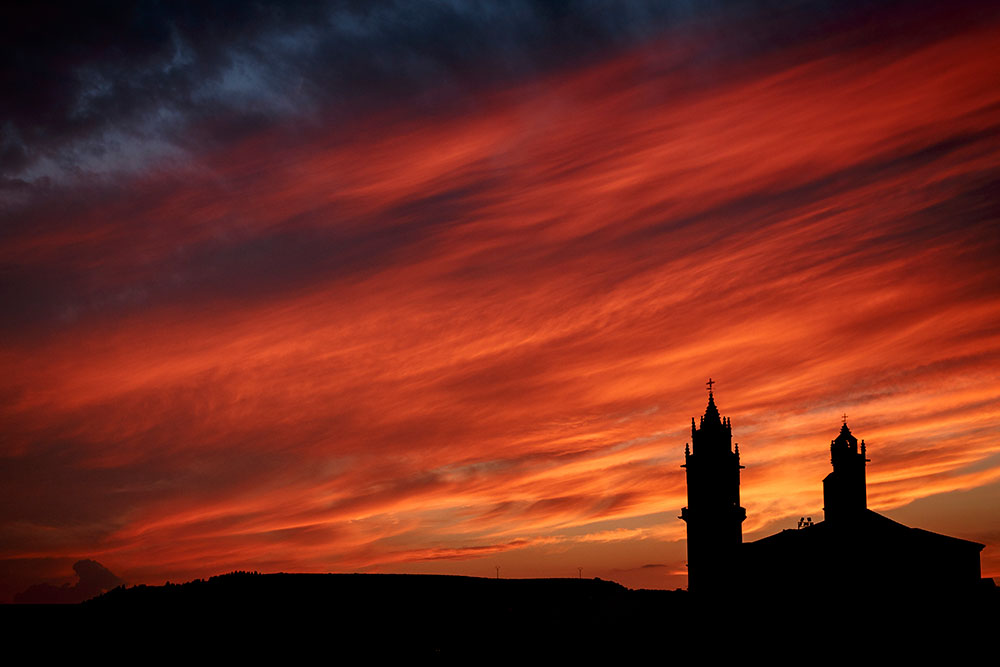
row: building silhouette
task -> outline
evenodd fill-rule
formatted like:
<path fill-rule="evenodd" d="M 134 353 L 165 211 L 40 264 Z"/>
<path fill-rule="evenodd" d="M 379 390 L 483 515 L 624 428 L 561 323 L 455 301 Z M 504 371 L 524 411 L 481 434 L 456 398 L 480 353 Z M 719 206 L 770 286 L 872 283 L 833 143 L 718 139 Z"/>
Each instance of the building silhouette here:
<path fill-rule="evenodd" d="M 707 596 L 734 593 L 762 593 L 788 595 L 821 593 L 840 599 L 864 592 L 879 591 L 902 595 L 920 592 L 939 596 L 972 592 L 981 582 L 980 553 L 985 545 L 906 526 L 867 509 L 866 482 L 867 446 L 850 432 L 845 415 L 841 430 L 830 446 L 833 471 L 824 478 L 824 520 L 814 523 L 811 518 L 802 517 L 797 527 L 751 542 L 742 542 L 742 522 L 747 518 L 739 494 L 741 464 L 738 444 L 733 446 L 731 421 L 720 416 L 710 384 L 708 405 L 698 428 L 692 419 L 692 443 L 684 448 L 689 504 L 682 509 L 680 518 L 687 523 L 689 592 Z"/>
<path fill-rule="evenodd" d="M 737 583 L 739 558 L 742 542 L 742 523 L 746 517 L 746 511 L 740 504 L 740 466 L 738 446 L 733 446 L 731 425 L 728 419 L 720 416 L 710 387 L 708 406 L 697 427 L 692 417 L 692 445 L 685 448 L 685 464 L 688 493 L 688 506 L 682 509 L 680 518 L 687 523 L 689 590 L 709 592 L 728 589 Z"/>

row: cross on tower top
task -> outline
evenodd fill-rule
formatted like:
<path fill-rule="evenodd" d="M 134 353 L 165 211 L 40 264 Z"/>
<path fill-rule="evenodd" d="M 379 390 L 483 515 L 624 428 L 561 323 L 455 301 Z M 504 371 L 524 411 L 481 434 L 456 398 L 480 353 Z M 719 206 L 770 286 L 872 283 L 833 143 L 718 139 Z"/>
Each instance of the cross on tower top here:
<path fill-rule="evenodd" d="M 711 378 L 705 383 L 708 387 L 709 392 L 712 392 L 712 386 L 715 382 Z"/>
<path fill-rule="evenodd" d="M 845 426 L 846 424 L 848 416 L 845 412 L 842 416 L 842 421 Z"/>

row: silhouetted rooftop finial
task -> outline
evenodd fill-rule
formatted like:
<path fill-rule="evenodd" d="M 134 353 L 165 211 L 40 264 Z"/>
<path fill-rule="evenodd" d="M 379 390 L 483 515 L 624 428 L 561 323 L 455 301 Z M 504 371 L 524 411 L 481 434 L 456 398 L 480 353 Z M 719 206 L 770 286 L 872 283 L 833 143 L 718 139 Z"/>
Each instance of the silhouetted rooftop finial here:
<path fill-rule="evenodd" d="M 842 421 L 844 426 L 846 426 L 847 422 L 848 415 L 845 412 L 842 416 Z"/>
<path fill-rule="evenodd" d="M 710 377 L 706 384 L 708 386 L 708 390 L 711 395 L 712 392 L 712 386 L 715 382 Z"/>

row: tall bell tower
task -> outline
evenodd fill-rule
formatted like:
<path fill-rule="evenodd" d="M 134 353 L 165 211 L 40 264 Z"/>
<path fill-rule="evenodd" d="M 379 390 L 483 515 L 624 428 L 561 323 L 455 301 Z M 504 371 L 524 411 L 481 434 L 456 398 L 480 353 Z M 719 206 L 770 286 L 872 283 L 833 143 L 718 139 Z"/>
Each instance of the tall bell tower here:
<path fill-rule="evenodd" d="M 740 464 L 738 444 L 733 448 L 731 423 L 728 418 L 722 418 L 715 403 L 712 388 L 714 381 L 708 380 L 709 395 L 707 408 L 697 427 L 692 417 L 692 444 L 685 447 L 685 465 L 689 506 L 682 508 L 680 518 L 687 523 L 688 590 L 700 594 L 719 594 L 732 591 L 737 583 L 742 535 L 742 523 L 746 517 L 746 509 L 740 506 Z"/>

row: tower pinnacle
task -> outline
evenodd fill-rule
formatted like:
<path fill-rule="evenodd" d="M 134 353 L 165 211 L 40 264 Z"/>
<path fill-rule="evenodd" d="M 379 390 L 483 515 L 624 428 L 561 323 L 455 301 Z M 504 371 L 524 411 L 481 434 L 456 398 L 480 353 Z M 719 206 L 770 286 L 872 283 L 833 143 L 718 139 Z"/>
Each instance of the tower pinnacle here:
<path fill-rule="evenodd" d="M 703 426 L 706 425 L 721 425 L 722 423 L 720 413 L 714 401 L 714 394 L 709 390 L 709 398 L 705 413 L 702 419 Z"/>

